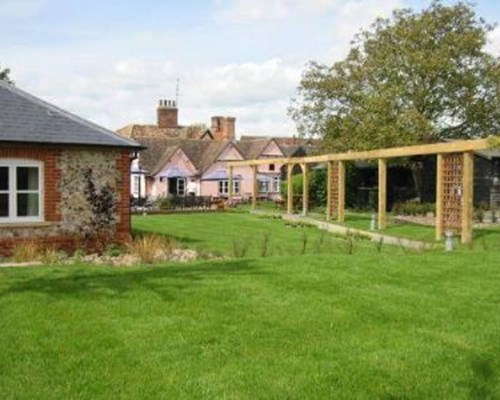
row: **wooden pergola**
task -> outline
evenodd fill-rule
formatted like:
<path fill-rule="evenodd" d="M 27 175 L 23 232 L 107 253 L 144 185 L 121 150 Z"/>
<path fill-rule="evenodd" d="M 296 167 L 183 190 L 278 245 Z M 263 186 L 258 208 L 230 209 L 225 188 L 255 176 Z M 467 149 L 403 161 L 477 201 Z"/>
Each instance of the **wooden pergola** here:
<path fill-rule="evenodd" d="M 326 164 L 328 169 L 327 180 L 327 196 L 326 219 L 331 221 L 334 217 L 339 222 L 345 222 L 345 162 L 360 160 L 378 160 L 378 226 L 380 230 L 385 229 L 387 224 L 386 210 L 387 204 L 387 160 L 396 158 L 426 155 L 435 155 L 437 159 L 436 194 L 436 240 L 441 240 L 444 232 L 450 230 L 461 234 L 461 241 L 466 244 L 472 242 L 474 167 L 474 151 L 485 150 L 495 146 L 499 141 L 494 137 L 486 139 L 464 140 L 442 143 L 383 149 L 369 151 L 338 153 L 298 158 L 275 158 L 229 162 L 229 195 L 231 200 L 233 189 L 233 171 L 234 167 L 251 166 L 253 170 L 253 184 L 252 209 L 255 209 L 259 190 L 257 177 L 258 166 L 273 163 L 287 165 L 287 181 L 291 182 L 294 165 L 300 165 L 303 178 L 302 209 L 305 216 L 308 211 L 308 167 L 312 164 Z M 293 214 L 293 185 L 288 184 L 287 201 L 287 214 Z"/>

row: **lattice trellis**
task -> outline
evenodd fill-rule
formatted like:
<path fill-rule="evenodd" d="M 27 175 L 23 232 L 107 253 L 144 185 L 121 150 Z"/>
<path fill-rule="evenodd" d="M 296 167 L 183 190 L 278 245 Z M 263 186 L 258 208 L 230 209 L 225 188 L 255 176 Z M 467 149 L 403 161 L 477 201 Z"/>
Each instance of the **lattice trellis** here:
<path fill-rule="evenodd" d="M 330 189 L 330 198 L 331 200 L 329 206 L 329 216 L 337 216 L 338 212 L 339 198 L 339 162 L 332 162 L 331 164 Z"/>
<path fill-rule="evenodd" d="M 462 205 L 463 183 L 463 154 L 459 153 L 452 153 L 443 156 L 442 185 L 443 183 L 443 227 L 445 231 L 450 230 L 456 233 L 460 232 L 461 226 Z"/>

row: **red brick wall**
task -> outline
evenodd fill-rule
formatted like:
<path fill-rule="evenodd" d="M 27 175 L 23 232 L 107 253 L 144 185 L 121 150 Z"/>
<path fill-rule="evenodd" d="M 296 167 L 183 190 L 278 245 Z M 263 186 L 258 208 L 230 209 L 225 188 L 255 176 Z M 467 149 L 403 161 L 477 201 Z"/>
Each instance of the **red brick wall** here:
<path fill-rule="evenodd" d="M 61 153 L 61 149 L 49 148 L 41 148 L 18 145 L 2 145 L 0 149 L 0 158 L 15 158 L 36 160 L 44 163 L 44 180 L 45 188 L 44 197 L 45 221 L 60 221 L 60 216 L 57 210 L 61 199 L 58 188 L 61 172 L 57 167 L 58 159 Z"/>
<path fill-rule="evenodd" d="M 35 239 L 39 243 L 53 246 L 67 250 L 72 250 L 76 245 L 74 235 L 62 233 L 54 235 L 53 230 L 55 224 L 62 219 L 59 210 L 61 203 L 61 195 L 59 187 L 62 171 L 57 167 L 62 151 L 69 150 L 67 146 L 38 146 L 14 144 L 2 144 L 0 151 L 0 158 L 13 158 L 37 160 L 43 162 L 44 166 L 44 221 L 50 224 L 36 227 L 37 236 L 33 238 L 25 237 L 22 231 L 30 228 L 29 226 L 24 228 L 11 224 L 0 225 L 0 255 L 9 255 L 13 247 L 22 242 Z M 120 202 L 118 209 L 120 217 L 114 242 L 122 243 L 130 240 L 130 166 L 131 158 L 128 150 L 122 150 L 119 154 L 116 167 L 120 174 L 119 193 Z M 12 237 L 2 237 L 2 230 Z M 108 151 L 105 149 L 96 147 L 95 151 Z M 79 147 L 74 147 L 73 151 L 78 151 Z M 44 234 L 44 230 L 53 232 Z"/>

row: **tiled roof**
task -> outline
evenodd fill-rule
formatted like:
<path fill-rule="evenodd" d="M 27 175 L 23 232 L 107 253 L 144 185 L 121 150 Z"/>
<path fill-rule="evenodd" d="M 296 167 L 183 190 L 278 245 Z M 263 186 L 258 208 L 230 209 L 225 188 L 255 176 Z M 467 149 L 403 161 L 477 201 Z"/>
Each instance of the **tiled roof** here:
<path fill-rule="evenodd" d="M 245 159 L 249 160 L 258 158 L 272 140 L 266 138 L 267 139 L 261 139 L 241 141 L 237 142 L 237 146 L 240 151 Z"/>
<path fill-rule="evenodd" d="M 160 128 L 156 125 L 151 125 L 131 124 L 117 130 L 117 133 L 125 137 L 132 138 L 132 139 L 145 137 L 179 139 L 200 139 L 208 129 L 201 125 L 186 126 L 186 127 L 181 126 L 177 128 Z"/>
<path fill-rule="evenodd" d="M 226 141 L 196 140 L 182 139 L 141 137 L 136 139 L 139 143 L 148 148 L 140 154 L 140 163 L 142 168 L 146 170 L 150 174 L 155 174 L 161 169 L 177 149 L 181 149 L 190 160 L 198 171 L 202 172 L 212 164 L 227 145 L 232 142 Z"/>
<path fill-rule="evenodd" d="M 250 141 L 262 139 L 273 139 L 280 145 L 289 146 L 312 145 L 317 146 L 322 142 L 318 139 L 310 138 L 294 137 L 296 136 L 290 137 L 275 136 L 253 135 L 244 135 L 239 139 L 242 141 Z"/>
<path fill-rule="evenodd" d="M 0 82 L 0 141 L 35 143 L 66 144 L 91 145 L 121 147 L 140 148 L 138 144 L 132 140 L 123 137 L 113 132 L 72 114 L 35 97 L 4 82 Z"/>
<path fill-rule="evenodd" d="M 290 137 L 272 137 L 257 135 L 245 135 L 241 136 L 239 144 L 244 146 L 248 142 L 255 142 L 275 140 L 275 141 L 283 152 L 285 157 L 301 156 L 310 155 L 318 150 L 321 142 L 317 139 Z M 251 157 L 248 159 L 255 158 L 257 157 Z"/>

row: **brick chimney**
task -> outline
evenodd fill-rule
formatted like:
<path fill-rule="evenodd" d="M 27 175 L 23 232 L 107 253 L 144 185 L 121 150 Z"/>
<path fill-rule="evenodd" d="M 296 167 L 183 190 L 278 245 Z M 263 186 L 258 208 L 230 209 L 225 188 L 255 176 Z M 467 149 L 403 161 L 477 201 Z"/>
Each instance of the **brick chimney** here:
<path fill-rule="evenodd" d="M 172 100 L 160 100 L 157 109 L 157 123 L 159 128 L 178 128 L 178 110 L 176 102 Z"/>
<path fill-rule="evenodd" d="M 211 130 L 215 140 L 235 140 L 235 122 L 236 118 L 230 117 L 215 116 L 211 118 Z"/>

